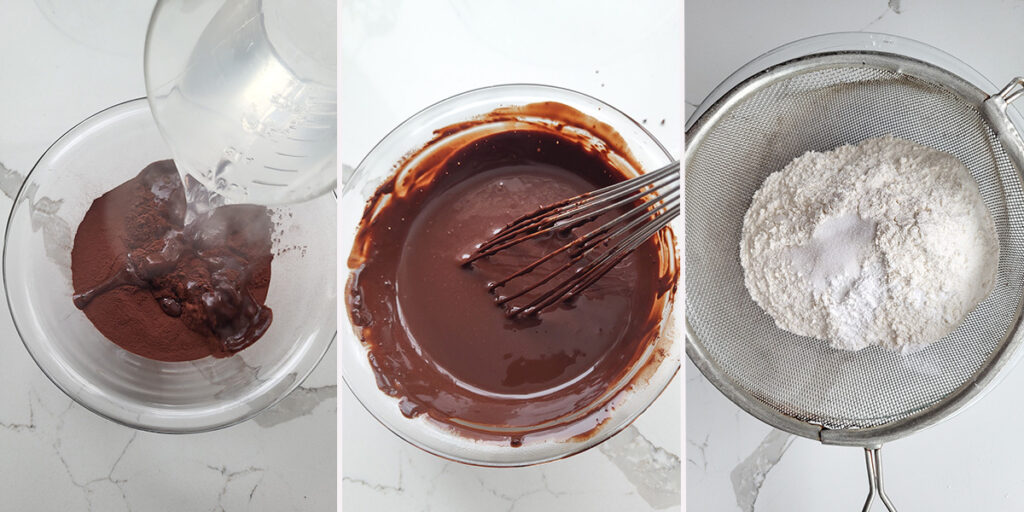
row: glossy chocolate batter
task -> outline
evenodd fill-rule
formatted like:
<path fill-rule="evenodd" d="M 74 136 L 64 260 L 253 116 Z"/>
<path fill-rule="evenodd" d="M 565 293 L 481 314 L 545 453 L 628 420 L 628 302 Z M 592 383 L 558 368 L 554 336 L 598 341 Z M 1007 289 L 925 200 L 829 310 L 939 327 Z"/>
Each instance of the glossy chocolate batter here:
<path fill-rule="evenodd" d="M 542 206 L 625 179 L 623 172 L 609 162 L 608 151 L 586 146 L 560 129 L 528 128 L 492 132 L 439 152 L 381 186 L 367 208 L 348 264 L 352 270 L 346 296 L 352 322 L 367 347 L 380 390 L 401 399 L 400 406 L 407 417 L 424 414 L 468 436 L 507 440 L 516 447 L 525 437 L 586 417 L 593 429 L 606 415 L 598 413 L 614 383 L 619 382 L 657 335 L 664 301 L 675 284 L 675 275 L 663 275 L 663 239 L 652 239 L 573 301 L 527 319 L 508 319 L 487 289 L 487 283 L 500 279 L 567 241 L 557 238 L 531 242 L 465 266 L 461 258 L 507 223 Z"/>
<path fill-rule="evenodd" d="M 77 230 L 72 253 L 73 302 L 109 340 L 138 355 L 161 361 L 187 361 L 209 356 L 226 357 L 251 345 L 265 333 L 272 320 L 272 311 L 264 305 L 270 278 L 272 220 L 266 207 L 251 205 L 226 205 L 199 216 L 192 222 L 185 224 L 185 196 L 182 182 L 172 160 L 150 163 L 138 176 L 95 199 Z"/>

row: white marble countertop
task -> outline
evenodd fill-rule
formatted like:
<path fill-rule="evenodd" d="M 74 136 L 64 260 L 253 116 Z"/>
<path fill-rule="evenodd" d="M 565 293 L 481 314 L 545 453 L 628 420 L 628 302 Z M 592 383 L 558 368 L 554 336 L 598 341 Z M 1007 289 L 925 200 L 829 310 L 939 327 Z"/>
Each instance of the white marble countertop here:
<path fill-rule="evenodd" d="M 5 303 L 0 306 L 0 428 L 0 510 L 130 512 L 271 510 L 276 511 L 328 511 L 336 508 L 336 360 L 334 348 L 303 386 L 271 410 L 244 424 L 207 434 L 170 436 L 139 432 L 115 424 L 86 411 L 57 389 L 33 363 L 14 329 Z M 153 1 L 111 0 L 83 2 L 63 0 L 3 1 L 0 17 L 0 190 L 0 221 L 4 224 L 20 181 L 49 145 L 73 125 L 108 106 L 144 95 L 142 60 L 144 36 Z"/>
<path fill-rule="evenodd" d="M 389 1 L 386 8 L 374 0 L 345 0 L 341 6 L 341 151 L 343 164 L 352 168 L 389 130 L 420 109 L 448 96 L 481 86 L 515 82 L 546 83 L 570 88 L 598 97 L 639 120 L 674 154 L 680 156 L 682 127 L 680 3 L 676 0 L 551 2 L 547 0 L 514 1 L 508 0 Z M 680 449 L 680 385 L 677 377 L 664 394 L 628 429 L 596 448 L 562 461 L 521 469 L 485 469 L 447 462 L 403 442 L 373 419 L 346 388 L 342 400 L 342 500 L 345 511 L 377 510 L 455 512 L 499 511 L 540 512 L 680 510 L 678 486 L 654 492 L 646 485 L 658 477 L 676 483 L 679 465 L 672 476 L 640 468 L 658 449 L 662 458 L 678 460 Z"/>
<path fill-rule="evenodd" d="M 864 30 L 896 34 L 929 43 L 965 61 L 999 86 L 1024 73 L 1024 0 L 952 1 L 903 0 L 856 2 L 803 0 L 781 3 L 734 0 L 686 0 L 686 115 L 690 114 L 721 80 L 753 58 L 786 42 L 821 33 Z M 753 418 L 726 399 L 687 360 L 686 370 L 686 502 L 688 511 L 761 511 L 860 510 L 868 490 L 862 449 L 831 447 L 782 433 Z M 1020 462 L 1024 441 L 1016 432 L 1023 417 L 1019 396 L 1024 387 L 1024 368 L 1018 366 L 981 401 L 944 423 L 883 447 L 884 473 L 888 493 L 900 510 L 961 510 L 1014 511 L 1024 509 L 1024 475 Z"/>

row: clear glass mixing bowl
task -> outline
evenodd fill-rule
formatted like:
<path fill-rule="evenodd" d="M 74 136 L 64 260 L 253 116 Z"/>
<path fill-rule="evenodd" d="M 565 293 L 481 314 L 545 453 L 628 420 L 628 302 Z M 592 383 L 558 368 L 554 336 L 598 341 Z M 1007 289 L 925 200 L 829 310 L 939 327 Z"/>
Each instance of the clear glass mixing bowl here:
<path fill-rule="evenodd" d="M 145 165 L 171 156 L 155 124 L 146 99 L 137 99 L 101 111 L 69 130 L 48 149 L 28 175 L 15 200 L 8 222 L 3 257 L 3 275 L 8 304 L 19 334 L 35 362 L 58 387 L 83 406 L 111 420 L 142 430 L 172 433 L 198 432 L 220 428 L 248 419 L 285 397 L 312 371 L 332 343 L 336 332 L 336 201 L 332 194 L 304 203 L 274 209 L 275 235 L 271 285 L 266 302 L 275 315 L 271 327 L 258 342 L 232 357 L 172 363 L 152 360 L 127 352 L 105 338 L 72 302 L 70 255 L 75 230 L 94 199 L 137 174 Z"/>
<path fill-rule="evenodd" d="M 507 442 L 473 440 L 454 433 L 421 416 L 409 420 L 400 412 L 397 398 L 391 397 L 379 390 L 367 357 L 367 350 L 356 335 L 348 315 L 343 313 L 340 323 L 343 379 L 363 406 L 386 427 L 403 439 L 426 451 L 454 461 L 485 466 L 524 466 L 563 458 L 593 447 L 625 428 L 655 400 L 680 368 L 680 349 L 670 301 L 663 312 L 660 336 L 631 369 L 638 373 L 612 385 L 609 419 L 592 431 L 593 425 L 569 425 L 555 435 L 537 439 L 527 436 L 521 446 L 513 448 Z M 457 95 L 430 106 L 403 122 L 374 147 L 344 184 L 341 204 L 340 255 L 349 255 L 366 202 L 380 185 L 396 171 L 395 165 L 411 151 L 420 148 L 434 137 L 435 130 L 482 115 L 497 109 L 550 101 L 562 103 L 608 125 L 621 136 L 644 172 L 661 167 L 674 159 L 641 124 L 600 100 L 566 89 L 543 85 L 512 84 L 482 88 Z M 682 233 L 681 218 L 673 226 L 675 233 Z M 672 260 L 678 259 L 673 246 Z"/>

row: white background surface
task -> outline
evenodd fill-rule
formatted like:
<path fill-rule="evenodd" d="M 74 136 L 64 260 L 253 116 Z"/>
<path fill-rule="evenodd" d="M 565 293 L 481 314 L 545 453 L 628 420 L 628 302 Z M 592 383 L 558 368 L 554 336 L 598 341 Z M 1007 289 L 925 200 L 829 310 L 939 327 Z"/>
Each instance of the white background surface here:
<path fill-rule="evenodd" d="M 611 1 L 489 0 L 388 1 L 344 0 L 340 19 L 341 63 L 341 161 L 351 168 L 391 129 L 422 108 L 454 94 L 482 86 L 514 82 L 536 82 L 567 87 L 600 98 L 640 121 L 677 157 L 681 154 L 682 130 L 680 1 L 675 0 Z M 497 511 L 532 512 L 627 511 L 653 510 L 604 449 L 596 448 L 566 460 L 523 469 L 482 469 L 445 461 L 407 445 L 375 421 L 346 389 L 342 400 L 343 460 L 343 508 L 348 511 L 378 510 L 458 512 Z M 663 395 L 622 436 L 638 432 L 652 444 L 677 457 L 680 453 L 680 388 L 677 377 Z M 663 510 L 680 510 L 677 504 Z"/>
<path fill-rule="evenodd" d="M 732 0 L 686 0 L 686 112 L 688 116 L 713 88 L 735 70 L 764 52 L 795 39 L 826 32 L 868 30 L 910 37 L 937 47 L 968 63 L 1001 88 L 1013 77 L 1024 75 L 1024 0 L 949 1 L 810 1 L 765 2 Z M 859 510 L 868 491 L 862 450 L 855 448 L 827 447 L 803 438 L 793 440 L 741 411 L 710 385 L 693 365 L 686 362 L 686 479 L 688 511 L 759 511 Z M 1024 511 L 1024 469 L 1020 463 L 1024 442 L 1018 427 L 1024 419 L 1019 397 L 1024 390 L 1024 369 L 1019 366 L 980 402 L 945 423 L 884 447 L 884 472 L 889 496 L 901 510 L 960 511 Z M 734 482 L 752 478 L 753 485 L 739 492 Z M 782 452 L 781 458 L 762 456 Z"/>
<path fill-rule="evenodd" d="M 334 348 L 302 388 L 256 419 L 214 433 L 173 436 L 136 432 L 93 415 L 67 398 L 38 370 L 18 338 L 5 303 L 0 305 L 0 482 L 0 511 L 169 512 L 261 510 L 276 511 L 335 511 L 336 495 L 336 362 Z M 145 31 L 153 2 L 134 0 L 0 0 L 0 189 L 0 222 L 5 223 L 16 187 L 45 149 L 74 124 L 108 106 L 144 95 L 142 60 Z"/>

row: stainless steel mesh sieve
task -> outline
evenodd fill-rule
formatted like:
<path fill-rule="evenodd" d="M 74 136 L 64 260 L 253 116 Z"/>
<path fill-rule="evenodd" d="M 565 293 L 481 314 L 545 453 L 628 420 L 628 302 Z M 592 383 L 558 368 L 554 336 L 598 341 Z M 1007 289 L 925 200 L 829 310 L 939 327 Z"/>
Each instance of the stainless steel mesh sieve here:
<path fill-rule="evenodd" d="M 685 208 L 687 352 L 692 361 L 724 394 L 756 417 L 780 429 L 825 443 L 865 447 L 872 492 L 863 510 L 869 509 L 876 486 L 887 508 L 893 509 L 882 491 L 877 447 L 949 416 L 978 394 L 992 379 L 1018 346 L 1024 283 L 1024 146 L 1006 112 L 1008 103 L 1021 96 L 1022 78 L 992 96 L 957 75 L 933 65 L 893 53 L 859 50 L 812 54 L 773 66 L 740 83 L 705 111 L 686 132 Z M 920 352 L 903 356 L 877 346 L 852 353 L 833 349 L 824 342 L 784 332 L 753 301 L 745 288 L 739 258 L 739 239 L 744 215 L 763 179 L 809 149 L 823 151 L 889 134 L 953 154 L 969 168 L 996 223 L 1000 247 L 996 288 L 954 332 Z"/>

